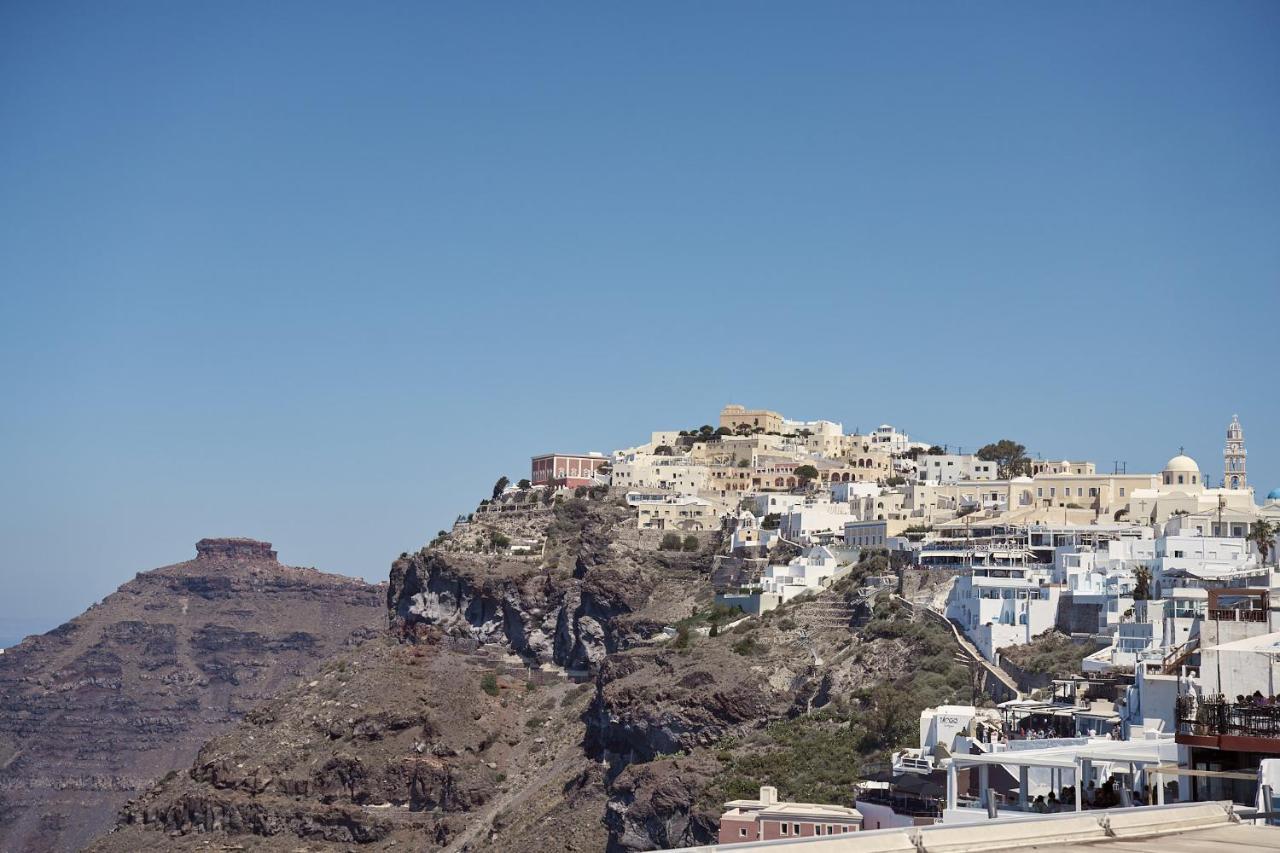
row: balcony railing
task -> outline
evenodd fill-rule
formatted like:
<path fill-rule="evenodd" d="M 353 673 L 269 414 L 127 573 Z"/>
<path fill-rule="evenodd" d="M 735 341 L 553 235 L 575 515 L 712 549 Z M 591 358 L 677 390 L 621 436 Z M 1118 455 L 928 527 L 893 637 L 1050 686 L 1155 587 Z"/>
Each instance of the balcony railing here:
<path fill-rule="evenodd" d="M 865 789 L 856 795 L 857 800 L 890 807 L 897 814 L 907 816 L 940 818 L 945 804 L 944 798 L 924 797 L 894 794 L 888 792 L 883 789 Z"/>
<path fill-rule="evenodd" d="M 1258 609 L 1222 609 L 1214 608 L 1208 610 L 1209 618 L 1215 621 L 1262 622 L 1267 621 L 1267 611 Z"/>
<path fill-rule="evenodd" d="M 1178 725 L 1178 734 L 1198 736 L 1229 736 L 1267 738 L 1280 738 L 1280 705 L 1273 705 L 1231 702 L 1222 697 L 1214 697 L 1196 700 L 1191 697 L 1179 697 L 1176 702 Z"/>

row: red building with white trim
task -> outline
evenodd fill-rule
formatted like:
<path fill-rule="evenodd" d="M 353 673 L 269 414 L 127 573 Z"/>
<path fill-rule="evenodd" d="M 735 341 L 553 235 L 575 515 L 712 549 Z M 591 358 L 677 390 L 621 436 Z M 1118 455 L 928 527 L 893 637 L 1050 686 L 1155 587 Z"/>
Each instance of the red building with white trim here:
<path fill-rule="evenodd" d="M 580 486 L 591 486 L 597 484 L 596 475 L 600 468 L 608 462 L 608 458 L 598 452 L 583 455 L 573 454 L 548 454 L 532 457 L 531 466 L 531 485 L 549 485 L 573 488 Z"/>
<path fill-rule="evenodd" d="M 778 802 L 776 788 L 766 786 L 761 788 L 759 800 L 735 800 L 725 804 L 727 811 L 721 816 L 719 841 L 722 845 L 750 841 L 803 838 L 838 835 L 861 830 L 863 815 L 855 808 L 821 804 Z"/>

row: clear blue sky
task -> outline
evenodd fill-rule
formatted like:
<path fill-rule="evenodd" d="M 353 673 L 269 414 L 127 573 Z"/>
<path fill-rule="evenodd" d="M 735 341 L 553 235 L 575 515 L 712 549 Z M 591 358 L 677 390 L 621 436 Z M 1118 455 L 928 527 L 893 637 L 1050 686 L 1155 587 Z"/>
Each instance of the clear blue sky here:
<path fill-rule="evenodd" d="M 924 439 L 971 446 L 1008 435 L 1049 456 L 1127 461 L 1130 470 L 1155 470 L 1183 444 L 1217 477 L 1225 423 L 1238 411 L 1249 439 L 1251 479 L 1263 492 L 1280 484 L 1280 333 L 1280 4 L 1274 2 L 446 4 L 7 2 L 0 8 L 0 620 L 34 631 L 58 624 L 142 569 L 189 558 L 200 536 L 247 535 L 275 541 L 284 561 L 383 579 L 394 555 L 418 546 L 484 495 L 500 473 L 523 476 L 531 453 L 624 447 L 656 428 L 698 426 L 731 400 L 866 428 L 887 420 Z"/>

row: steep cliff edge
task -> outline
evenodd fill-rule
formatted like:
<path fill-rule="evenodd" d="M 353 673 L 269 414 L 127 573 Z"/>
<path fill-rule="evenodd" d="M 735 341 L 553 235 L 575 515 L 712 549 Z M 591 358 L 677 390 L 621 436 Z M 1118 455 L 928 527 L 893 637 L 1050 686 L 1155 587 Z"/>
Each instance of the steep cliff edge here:
<path fill-rule="evenodd" d="M 95 834 L 113 825 L 118 808 L 166 773 L 187 767 L 203 742 L 236 723 L 252 707 L 344 646 L 376 633 L 384 618 L 381 588 L 358 580 L 280 564 L 269 543 L 245 539 L 205 539 L 197 543 L 197 559 L 142 573 L 78 617 L 44 635 L 30 637 L 0 658 L 0 850 L 78 850 Z"/>

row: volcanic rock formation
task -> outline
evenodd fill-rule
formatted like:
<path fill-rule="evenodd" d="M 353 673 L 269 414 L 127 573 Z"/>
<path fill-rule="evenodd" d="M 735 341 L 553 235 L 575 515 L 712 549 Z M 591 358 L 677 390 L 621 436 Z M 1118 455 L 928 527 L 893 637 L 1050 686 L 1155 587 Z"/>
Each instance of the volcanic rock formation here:
<path fill-rule="evenodd" d="M 853 624 L 860 577 L 888 570 L 883 556 L 858 565 L 816 601 L 799 600 L 757 619 L 713 610 L 712 569 L 722 545 L 719 533 L 703 534 L 697 551 L 664 551 L 617 496 L 603 495 L 483 513 L 392 564 L 385 634 L 329 659 L 315 676 L 296 682 L 204 746 L 189 772 L 173 775 L 124 807 L 116 830 L 94 841 L 92 853 L 233 848 L 264 851 L 533 850 L 648 850 L 713 841 L 722 804 L 770 783 L 793 800 L 846 801 L 862 764 L 915 737 L 921 708 L 968 694 L 968 671 L 956 662 L 952 632 L 888 596 Z M 520 556 L 505 545 L 519 540 L 541 544 Z"/>
<path fill-rule="evenodd" d="M 113 825 L 118 809 L 167 773 L 189 767 L 200 746 L 299 675 L 314 670 L 322 660 L 382 628 L 384 621 L 382 588 L 351 578 L 281 565 L 269 543 L 246 539 L 201 539 L 194 560 L 142 573 L 76 618 L 43 635 L 30 637 L 0 657 L 0 850 L 79 850 L 92 836 Z"/>

